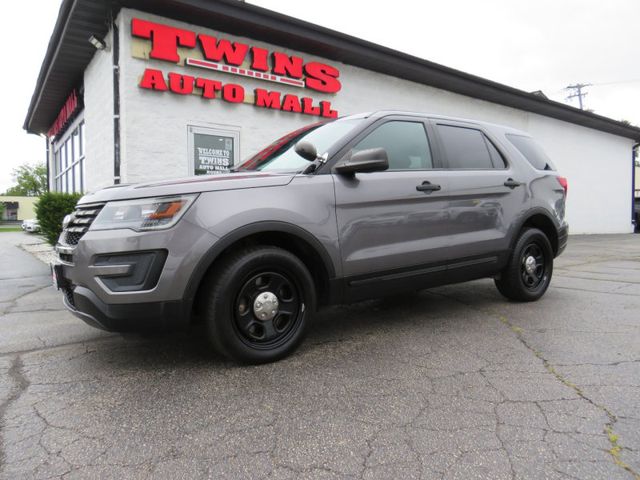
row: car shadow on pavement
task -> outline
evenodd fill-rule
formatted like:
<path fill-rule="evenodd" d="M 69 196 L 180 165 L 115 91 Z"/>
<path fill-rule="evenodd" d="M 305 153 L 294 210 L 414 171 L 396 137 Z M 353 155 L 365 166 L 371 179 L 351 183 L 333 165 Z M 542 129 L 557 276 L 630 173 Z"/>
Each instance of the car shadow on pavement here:
<path fill-rule="evenodd" d="M 430 330 L 446 328 L 454 331 L 465 328 L 465 311 L 468 307 L 441 294 L 425 290 L 340 306 L 325 308 L 316 313 L 305 340 L 293 356 L 310 354 L 328 344 L 338 344 L 370 336 L 394 335 L 407 330 L 420 330 L 428 334 Z M 189 330 L 184 332 L 146 335 L 129 334 L 117 335 L 103 339 L 87 348 L 104 353 L 104 359 L 112 368 L 120 366 L 125 369 L 132 365 L 151 369 L 196 367 L 202 365 L 223 369 L 242 367 L 217 353 L 208 345 L 206 328 L 201 324 L 196 324 Z M 492 301 L 496 295 L 492 285 L 486 284 L 486 301 Z"/>

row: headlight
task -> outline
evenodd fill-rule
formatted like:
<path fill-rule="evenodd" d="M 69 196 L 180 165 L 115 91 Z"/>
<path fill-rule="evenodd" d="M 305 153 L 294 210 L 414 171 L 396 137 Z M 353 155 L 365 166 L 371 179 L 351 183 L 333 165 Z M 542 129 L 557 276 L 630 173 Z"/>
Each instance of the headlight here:
<path fill-rule="evenodd" d="M 138 231 L 164 229 L 169 228 L 176 224 L 196 198 L 196 194 L 186 195 L 108 202 L 100 212 L 91 225 L 90 230 L 102 230 L 127 228 Z"/>

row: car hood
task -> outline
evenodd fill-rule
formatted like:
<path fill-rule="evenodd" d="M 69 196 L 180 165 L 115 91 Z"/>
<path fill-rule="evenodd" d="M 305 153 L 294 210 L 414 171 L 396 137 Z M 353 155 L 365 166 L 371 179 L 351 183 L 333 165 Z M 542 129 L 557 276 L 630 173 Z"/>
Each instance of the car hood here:
<path fill-rule="evenodd" d="M 114 185 L 83 196 L 78 203 L 83 204 L 111 201 L 195 193 L 227 190 L 282 186 L 287 185 L 293 178 L 294 174 L 284 174 L 249 171 L 206 176 L 197 176 L 135 184 Z"/>

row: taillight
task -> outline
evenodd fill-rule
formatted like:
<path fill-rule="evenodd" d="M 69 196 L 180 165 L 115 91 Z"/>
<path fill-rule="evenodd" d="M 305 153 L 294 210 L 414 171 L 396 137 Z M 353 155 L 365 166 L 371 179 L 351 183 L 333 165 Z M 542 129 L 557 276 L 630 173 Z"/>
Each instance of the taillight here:
<path fill-rule="evenodd" d="M 564 190 L 565 196 L 567 196 L 568 188 L 568 182 L 566 178 L 561 176 L 557 177 L 556 177 L 558 182 L 562 187 Z"/>

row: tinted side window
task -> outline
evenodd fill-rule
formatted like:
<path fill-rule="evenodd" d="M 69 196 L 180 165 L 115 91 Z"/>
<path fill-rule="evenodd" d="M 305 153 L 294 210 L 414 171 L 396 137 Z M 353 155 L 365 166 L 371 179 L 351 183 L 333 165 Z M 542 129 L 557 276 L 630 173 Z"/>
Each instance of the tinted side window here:
<path fill-rule="evenodd" d="M 437 125 L 437 129 L 443 144 L 449 168 L 456 169 L 493 169 L 493 163 L 484 136 L 481 131 L 469 128 L 444 125 Z"/>
<path fill-rule="evenodd" d="M 429 145 L 424 125 L 418 122 L 400 121 L 390 121 L 377 128 L 353 148 L 353 152 L 374 148 L 385 148 L 389 161 L 389 170 L 433 169 L 433 163 Z"/>
<path fill-rule="evenodd" d="M 534 168 L 541 170 L 555 170 L 555 168 L 551 161 L 543 150 L 532 138 L 524 136 L 512 134 L 506 134 L 507 139 L 513 144 Z"/>

